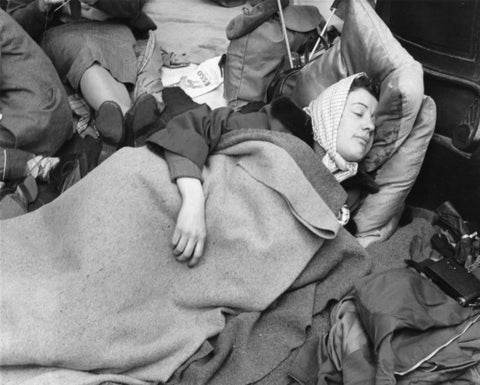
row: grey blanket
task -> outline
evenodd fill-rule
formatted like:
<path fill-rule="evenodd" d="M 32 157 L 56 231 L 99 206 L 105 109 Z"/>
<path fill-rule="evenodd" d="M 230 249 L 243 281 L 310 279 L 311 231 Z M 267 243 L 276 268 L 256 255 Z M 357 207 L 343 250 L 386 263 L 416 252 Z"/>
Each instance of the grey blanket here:
<path fill-rule="evenodd" d="M 168 380 L 180 367 L 192 369 L 186 362 L 205 350 L 205 344 L 213 339 L 230 347 L 256 333 L 256 326 L 265 331 L 265 346 L 276 347 L 272 332 L 284 334 L 276 325 L 286 325 L 288 333 L 277 348 L 265 355 L 248 370 L 248 377 L 254 380 L 265 376 L 286 357 L 292 348 L 302 343 L 314 309 L 321 310 L 332 293 L 339 294 L 351 284 L 344 268 L 355 265 L 341 260 L 357 260 L 361 269 L 346 269 L 355 276 L 362 275 L 368 262 L 356 244 L 353 253 L 348 251 L 354 243 L 339 227 L 334 211 L 342 199 L 341 190 L 325 200 L 319 195 L 320 188 L 334 182 L 328 179 L 312 182 L 312 178 L 325 170 L 304 171 L 301 167 L 314 153 L 295 143 L 287 151 L 273 142 L 291 142 L 280 134 L 264 141 L 260 134 L 258 141 L 231 138 L 208 163 L 204 172 L 208 239 L 201 266 L 191 269 L 175 261 L 171 253 L 170 238 L 181 201 L 176 186 L 170 182 L 165 162 L 144 148 L 121 150 L 54 202 L 28 215 L 0 223 L 0 295 L 2 300 L 0 354 L 2 384 L 97 384 L 108 381 L 132 384 Z M 205 378 L 215 377 L 222 383 L 220 366 L 228 378 L 229 367 L 242 368 L 245 355 L 228 352 L 228 360 L 218 360 Z M 324 281 L 332 274 L 334 283 L 326 295 L 315 293 L 314 281 Z M 320 257 L 317 251 L 327 239 L 334 239 L 338 233 L 342 237 L 323 248 L 329 253 Z M 292 334 L 290 316 L 296 319 L 302 315 L 296 331 Z M 285 311 L 287 317 L 283 320 L 277 316 Z M 247 344 L 241 350 L 253 352 Z M 295 309 L 301 302 L 303 311 Z M 279 297 L 291 287 L 288 295 Z M 345 279 L 338 286 L 340 275 Z"/>

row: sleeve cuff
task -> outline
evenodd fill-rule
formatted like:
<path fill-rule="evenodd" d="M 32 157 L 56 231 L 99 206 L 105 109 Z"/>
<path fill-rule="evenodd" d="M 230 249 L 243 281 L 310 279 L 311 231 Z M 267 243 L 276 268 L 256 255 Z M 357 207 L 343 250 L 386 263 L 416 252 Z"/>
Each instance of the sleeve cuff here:
<path fill-rule="evenodd" d="M 171 180 L 174 181 L 179 178 L 184 177 L 189 177 L 198 179 L 203 182 L 202 174 L 200 168 L 193 162 L 187 158 L 166 150 L 164 151 L 166 163 L 168 164 L 170 175 Z"/>

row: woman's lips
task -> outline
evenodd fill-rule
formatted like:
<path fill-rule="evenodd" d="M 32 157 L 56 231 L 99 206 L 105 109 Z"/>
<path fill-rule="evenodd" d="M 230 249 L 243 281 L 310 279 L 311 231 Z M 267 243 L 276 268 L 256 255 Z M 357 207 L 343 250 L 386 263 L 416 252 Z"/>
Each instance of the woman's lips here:
<path fill-rule="evenodd" d="M 369 137 L 357 136 L 356 137 L 365 147 L 369 142 L 370 137 L 369 139 Z"/>

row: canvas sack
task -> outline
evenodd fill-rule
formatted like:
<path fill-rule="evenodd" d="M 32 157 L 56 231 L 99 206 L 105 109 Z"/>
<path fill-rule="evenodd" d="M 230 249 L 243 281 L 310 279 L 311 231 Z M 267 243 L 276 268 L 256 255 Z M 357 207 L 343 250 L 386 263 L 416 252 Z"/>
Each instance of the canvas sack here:
<path fill-rule="evenodd" d="M 260 2 L 251 9 L 244 8 L 244 13 L 234 18 L 227 27 L 227 37 L 230 41 L 225 58 L 224 69 L 224 96 L 230 107 L 239 108 L 250 102 L 266 102 L 266 89 L 278 72 L 287 69 L 289 65 L 288 53 L 283 34 L 278 9 L 277 0 Z M 313 45 L 318 35 L 317 28 L 326 22 L 315 6 L 305 6 L 289 5 L 287 0 L 281 4 L 287 4 L 283 11 L 287 32 L 289 45 L 294 56 L 298 57 L 309 44 Z"/>

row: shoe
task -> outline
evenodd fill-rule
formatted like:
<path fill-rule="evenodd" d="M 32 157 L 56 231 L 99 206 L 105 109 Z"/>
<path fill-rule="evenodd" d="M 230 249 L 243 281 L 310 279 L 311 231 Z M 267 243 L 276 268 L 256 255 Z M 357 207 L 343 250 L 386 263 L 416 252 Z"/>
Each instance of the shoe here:
<path fill-rule="evenodd" d="M 157 101 L 153 95 L 145 93 L 137 98 L 125 117 L 125 140 L 124 145 L 134 147 L 136 143 L 136 138 L 143 135 L 149 130 L 150 130 L 160 115 L 160 111 L 158 107 Z"/>
<path fill-rule="evenodd" d="M 157 101 L 153 95 L 145 93 L 138 97 L 124 117 L 120 107 L 115 101 L 104 101 L 97 112 L 95 124 L 97 130 L 105 143 L 118 147 L 129 146 L 134 147 L 136 138 L 146 132 L 153 125 L 160 115 L 160 111 L 158 107 Z"/>
<path fill-rule="evenodd" d="M 121 147 L 125 140 L 125 126 L 123 113 L 119 105 L 113 101 L 106 101 L 101 104 L 96 114 L 95 121 L 95 126 L 103 141 L 114 146 Z"/>

